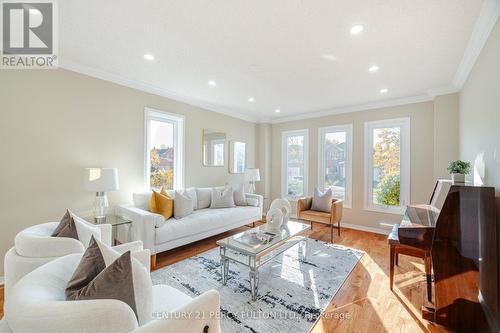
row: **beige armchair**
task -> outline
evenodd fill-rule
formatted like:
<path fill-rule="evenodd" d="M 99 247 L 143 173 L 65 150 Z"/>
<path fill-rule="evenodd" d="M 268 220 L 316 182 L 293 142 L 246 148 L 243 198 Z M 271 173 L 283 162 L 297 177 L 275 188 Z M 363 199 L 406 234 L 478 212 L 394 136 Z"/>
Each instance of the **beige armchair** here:
<path fill-rule="evenodd" d="M 333 243 L 333 228 L 336 223 L 338 230 L 338 235 L 340 238 L 340 223 L 342 218 L 343 206 L 343 200 L 332 199 L 331 211 L 329 212 L 317 211 L 311 210 L 312 202 L 312 197 L 308 197 L 297 200 L 297 217 L 301 220 L 307 221 L 311 223 L 311 231 L 313 226 L 313 222 L 316 222 L 330 225 L 331 242 Z"/>

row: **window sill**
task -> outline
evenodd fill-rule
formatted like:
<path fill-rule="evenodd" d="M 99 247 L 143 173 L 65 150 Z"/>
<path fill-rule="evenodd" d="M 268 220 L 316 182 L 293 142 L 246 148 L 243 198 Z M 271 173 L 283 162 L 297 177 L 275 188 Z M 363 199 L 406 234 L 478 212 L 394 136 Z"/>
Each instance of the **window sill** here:
<path fill-rule="evenodd" d="M 393 208 L 385 208 L 377 206 L 370 206 L 366 207 L 365 205 L 364 210 L 366 211 L 370 211 L 374 212 L 390 214 L 399 215 L 404 215 L 405 211 L 405 207 Z"/>

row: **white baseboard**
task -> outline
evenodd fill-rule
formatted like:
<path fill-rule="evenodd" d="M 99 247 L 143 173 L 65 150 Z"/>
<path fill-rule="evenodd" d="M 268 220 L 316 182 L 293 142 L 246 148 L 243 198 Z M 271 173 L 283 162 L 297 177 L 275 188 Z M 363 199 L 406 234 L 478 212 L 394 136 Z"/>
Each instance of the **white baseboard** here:
<path fill-rule="evenodd" d="M 0 276 L 0 286 L 3 286 L 4 284 L 4 277 L 2 276 Z"/>
<path fill-rule="evenodd" d="M 391 230 L 387 229 L 378 228 L 365 226 L 361 225 L 352 224 L 344 223 L 341 222 L 341 227 L 343 227 L 351 229 L 363 231 L 375 233 L 379 234 L 388 235 L 390 234 Z"/>

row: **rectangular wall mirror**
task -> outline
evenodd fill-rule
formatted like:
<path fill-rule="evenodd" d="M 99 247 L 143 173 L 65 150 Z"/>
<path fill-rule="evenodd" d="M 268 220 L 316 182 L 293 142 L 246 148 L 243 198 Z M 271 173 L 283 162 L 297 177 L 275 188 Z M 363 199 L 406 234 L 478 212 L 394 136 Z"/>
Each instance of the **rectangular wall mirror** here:
<path fill-rule="evenodd" d="M 230 146 L 229 169 L 230 173 L 235 173 L 237 174 L 244 173 L 246 166 L 246 143 L 237 141 L 230 141 Z"/>
<path fill-rule="evenodd" d="M 214 130 L 204 129 L 203 132 L 203 162 L 204 166 L 224 166 L 224 164 L 226 153 L 226 133 Z"/>

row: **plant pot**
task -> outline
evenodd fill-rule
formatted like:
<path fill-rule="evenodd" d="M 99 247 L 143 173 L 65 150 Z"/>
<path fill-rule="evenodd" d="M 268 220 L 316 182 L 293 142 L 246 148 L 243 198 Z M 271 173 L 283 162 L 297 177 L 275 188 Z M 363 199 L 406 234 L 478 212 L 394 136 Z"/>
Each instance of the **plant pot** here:
<path fill-rule="evenodd" d="M 465 174 L 454 173 L 450 175 L 452 176 L 452 181 L 455 183 L 465 183 Z"/>

